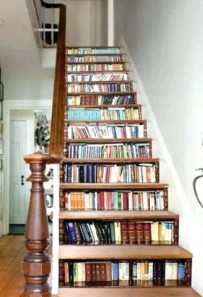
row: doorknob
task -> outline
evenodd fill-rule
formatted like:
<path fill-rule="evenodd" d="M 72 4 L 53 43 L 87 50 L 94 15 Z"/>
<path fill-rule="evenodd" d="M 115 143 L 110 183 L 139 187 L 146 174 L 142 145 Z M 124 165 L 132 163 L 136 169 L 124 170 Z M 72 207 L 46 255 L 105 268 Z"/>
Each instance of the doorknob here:
<path fill-rule="evenodd" d="M 21 175 L 21 185 L 24 185 L 24 175 Z"/>

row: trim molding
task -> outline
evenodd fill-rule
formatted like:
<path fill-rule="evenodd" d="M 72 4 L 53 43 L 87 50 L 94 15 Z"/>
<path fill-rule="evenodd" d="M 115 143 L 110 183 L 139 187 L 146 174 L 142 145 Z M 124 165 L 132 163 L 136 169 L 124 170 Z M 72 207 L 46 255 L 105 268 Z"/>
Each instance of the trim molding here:
<path fill-rule="evenodd" d="M 3 134 L 4 145 L 3 150 L 4 154 L 3 155 L 3 181 L 2 190 L 3 194 L 0 198 L 3 201 L 0 201 L 2 205 L 3 213 L 2 220 L 0 220 L 0 234 L 8 234 L 9 230 L 9 199 L 10 195 L 9 191 L 10 171 L 9 173 L 10 163 L 10 152 L 10 118 L 12 110 L 33 110 L 41 109 L 46 110 L 46 109 L 50 110 L 52 106 L 52 100 L 5 100 L 4 103 L 4 110 L 3 117 L 4 121 Z"/>

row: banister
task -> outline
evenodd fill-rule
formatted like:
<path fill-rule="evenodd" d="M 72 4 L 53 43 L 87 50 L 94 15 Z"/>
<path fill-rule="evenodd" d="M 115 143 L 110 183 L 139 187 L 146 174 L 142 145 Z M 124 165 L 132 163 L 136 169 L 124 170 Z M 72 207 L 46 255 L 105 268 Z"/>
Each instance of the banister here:
<path fill-rule="evenodd" d="M 49 9 L 50 8 L 60 8 L 61 4 L 56 4 L 58 3 L 54 4 L 56 3 L 47 3 L 43 0 L 41 0 L 41 5 L 44 7 Z"/>
<path fill-rule="evenodd" d="M 46 251 L 49 245 L 49 238 L 48 223 L 46 211 L 44 189 L 43 183 L 47 180 L 45 173 L 46 164 L 54 163 L 58 163 L 62 160 L 63 152 L 64 128 L 65 85 L 65 41 L 66 19 L 66 9 L 65 5 L 59 5 L 60 12 L 59 21 L 59 29 L 57 49 L 54 86 L 53 103 L 52 112 L 50 145 L 49 154 L 44 154 L 39 152 L 25 156 L 24 159 L 30 166 L 31 174 L 28 180 L 32 183 L 29 207 L 27 218 L 25 236 L 25 244 L 28 251 L 22 262 L 22 272 L 24 275 L 25 280 L 24 291 L 21 296 L 30 297 L 51 297 L 51 289 L 48 281 L 51 270 L 51 262 L 50 257 Z"/>
<path fill-rule="evenodd" d="M 64 128 L 64 117 L 65 95 L 65 39 L 66 33 L 65 35 L 66 27 L 66 6 L 61 4 L 60 7 L 59 31 L 58 38 L 57 48 L 56 61 L 55 74 L 54 87 L 53 104 L 52 109 L 51 130 L 51 134 L 49 150 L 49 154 L 55 162 L 60 162 L 63 155 Z"/>

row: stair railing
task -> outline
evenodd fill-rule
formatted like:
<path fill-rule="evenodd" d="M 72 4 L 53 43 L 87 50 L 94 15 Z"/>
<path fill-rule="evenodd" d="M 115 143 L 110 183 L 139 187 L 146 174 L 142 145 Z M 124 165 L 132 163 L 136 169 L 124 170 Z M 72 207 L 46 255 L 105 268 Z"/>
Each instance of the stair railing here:
<path fill-rule="evenodd" d="M 58 28 L 56 24 L 55 23 L 55 9 L 58 8 L 59 8 L 60 4 L 55 4 L 47 3 L 43 0 L 41 0 L 42 12 L 42 17 L 41 22 L 42 28 L 40 29 L 42 32 L 42 38 L 44 42 L 50 45 L 54 45 L 57 41 L 58 35 Z M 48 20 L 48 24 L 46 18 L 46 17 L 46 9 L 51 10 L 51 13 Z"/>
<path fill-rule="evenodd" d="M 41 36 L 43 43 L 44 46 L 50 45 L 51 46 L 55 46 L 57 42 L 58 34 L 58 26 L 55 22 L 56 15 L 55 10 L 60 7 L 60 4 L 47 3 L 43 0 L 39 1 L 40 0 L 33 0 L 38 21 L 38 26 L 40 26 L 36 29 L 33 30 L 40 32 L 41 32 Z"/>
<path fill-rule="evenodd" d="M 51 297 L 51 288 L 48 282 L 51 270 L 51 264 L 50 257 L 46 251 L 49 245 L 49 233 L 45 202 L 44 188 L 43 183 L 48 180 L 44 173 L 45 172 L 46 164 L 59 164 L 62 158 L 63 152 L 64 124 L 65 80 L 65 39 L 66 17 L 66 9 L 65 5 L 57 5 L 60 11 L 59 22 L 59 31 L 57 47 L 56 65 L 55 72 L 54 89 L 51 124 L 51 136 L 50 141 L 49 154 L 44 154 L 40 152 L 28 155 L 24 157 L 26 163 L 30 164 L 31 175 L 27 180 L 32 183 L 31 191 L 31 195 L 28 212 L 26 225 L 25 236 L 26 241 L 25 243 L 28 253 L 24 258 L 22 264 L 22 269 L 25 279 L 24 291 L 22 296 L 31 297 Z"/>

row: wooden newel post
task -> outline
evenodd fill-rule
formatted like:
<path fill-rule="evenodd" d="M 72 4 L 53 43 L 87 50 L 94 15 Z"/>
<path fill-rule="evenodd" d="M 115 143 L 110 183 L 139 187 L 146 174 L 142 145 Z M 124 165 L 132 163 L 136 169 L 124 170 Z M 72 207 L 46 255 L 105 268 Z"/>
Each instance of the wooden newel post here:
<path fill-rule="evenodd" d="M 34 154 L 25 156 L 24 159 L 30 165 L 31 175 L 27 180 L 32 183 L 31 191 L 31 195 L 27 219 L 25 234 L 26 242 L 26 246 L 28 253 L 25 257 L 22 264 L 22 269 L 25 279 L 25 283 L 23 296 L 30 297 L 51 297 L 51 290 L 47 281 L 51 270 L 51 263 L 50 258 L 46 251 L 49 245 L 48 237 L 49 239 L 48 222 L 46 212 L 43 183 L 48 180 L 44 173 L 45 172 L 46 164 L 49 163 L 50 157 L 47 155 L 38 152 Z"/>

